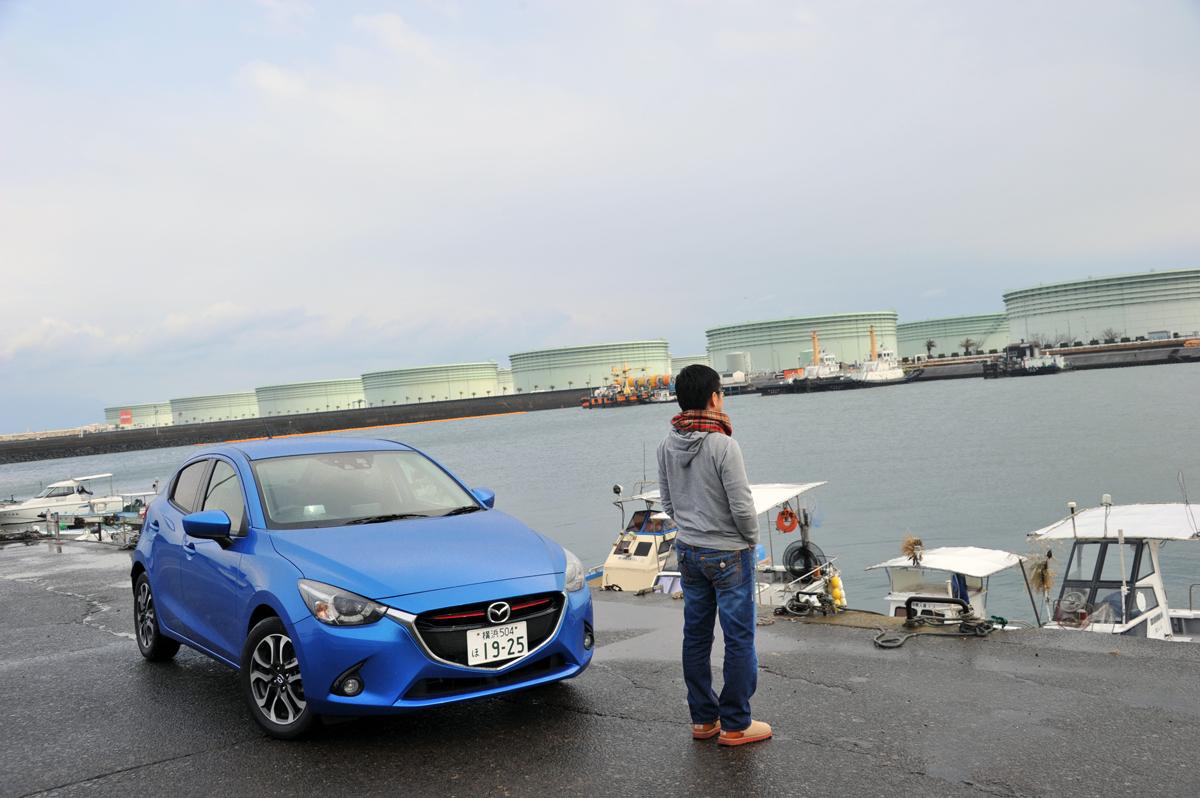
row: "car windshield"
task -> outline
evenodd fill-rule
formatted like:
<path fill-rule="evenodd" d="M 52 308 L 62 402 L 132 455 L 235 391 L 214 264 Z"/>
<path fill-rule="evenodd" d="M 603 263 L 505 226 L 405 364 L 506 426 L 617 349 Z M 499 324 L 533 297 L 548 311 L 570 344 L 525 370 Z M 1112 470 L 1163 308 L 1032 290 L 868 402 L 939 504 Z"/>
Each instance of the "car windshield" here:
<path fill-rule="evenodd" d="M 408 451 L 372 451 L 301 455 L 255 461 L 253 467 L 269 529 L 286 529 L 339 526 L 412 518 L 441 516 L 467 508 L 478 509 L 478 502 L 438 466 L 420 453 Z"/>

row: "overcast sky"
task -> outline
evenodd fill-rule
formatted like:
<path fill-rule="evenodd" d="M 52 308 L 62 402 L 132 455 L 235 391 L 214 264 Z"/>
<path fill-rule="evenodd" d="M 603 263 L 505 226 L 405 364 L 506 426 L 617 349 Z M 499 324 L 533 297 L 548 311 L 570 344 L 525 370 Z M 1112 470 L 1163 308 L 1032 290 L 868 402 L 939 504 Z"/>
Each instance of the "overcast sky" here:
<path fill-rule="evenodd" d="M 1001 293 L 1039 282 L 1200 265 L 1200 2 L 723 2 L 414 0 L 410 2 L 0 1 L 0 432 L 99 421 L 105 406 L 458 360 L 497 360 L 527 348 L 664 336 L 676 355 L 703 352 L 706 326 L 792 315 L 895 308 L 904 320 L 1002 310 Z"/>

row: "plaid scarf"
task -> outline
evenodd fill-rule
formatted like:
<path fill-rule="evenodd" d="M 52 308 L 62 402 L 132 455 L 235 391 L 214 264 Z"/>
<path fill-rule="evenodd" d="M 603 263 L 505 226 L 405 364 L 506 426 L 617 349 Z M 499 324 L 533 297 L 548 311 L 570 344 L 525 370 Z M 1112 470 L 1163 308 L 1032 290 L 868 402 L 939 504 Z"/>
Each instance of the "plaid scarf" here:
<path fill-rule="evenodd" d="M 692 431 L 718 433 L 732 436 L 732 425 L 729 417 L 725 412 L 704 410 L 689 410 L 683 411 L 673 417 L 671 421 L 672 426 L 678 431 L 684 433 Z"/>

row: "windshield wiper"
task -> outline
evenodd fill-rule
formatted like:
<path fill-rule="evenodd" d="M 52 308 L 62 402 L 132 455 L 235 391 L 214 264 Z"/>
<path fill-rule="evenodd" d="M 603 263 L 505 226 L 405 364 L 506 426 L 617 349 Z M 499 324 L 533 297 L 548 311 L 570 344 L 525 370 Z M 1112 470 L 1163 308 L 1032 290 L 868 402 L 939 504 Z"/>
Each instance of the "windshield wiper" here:
<path fill-rule="evenodd" d="M 467 505 L 454 508 L 443 514 L 442 517 L 465 514 L 467 513 L 479 511 L 483 509 L 477 505 Z"/>
<path fill-rule="evenodd" d="M 420 513 L 397 513 L 363 517 L 354 519 L 346 522 L 347 525 L 379 523 L 410 518 L 424 518 L 431 517 L 426 514 Z"/>

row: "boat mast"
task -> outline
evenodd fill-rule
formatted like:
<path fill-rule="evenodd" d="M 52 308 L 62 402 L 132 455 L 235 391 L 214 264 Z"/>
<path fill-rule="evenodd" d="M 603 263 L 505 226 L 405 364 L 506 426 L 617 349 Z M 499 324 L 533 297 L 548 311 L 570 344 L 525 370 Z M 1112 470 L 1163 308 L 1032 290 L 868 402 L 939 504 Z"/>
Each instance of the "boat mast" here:
<path fill-rule="evenodd" d="M 870 348 L 870 359 L 875 362 L 878 358 L 878 350 L 876 334 L 873 325 L 869 326 Z"/>
<path fill-rule="evenodd" d="M 820 366 L 820 354 L 819 339 L 817 331 L 813 330 L 811 333 L 812 345 L 812 366 Z"/>

